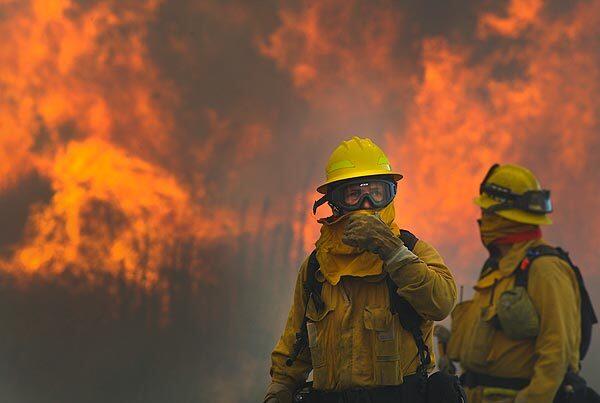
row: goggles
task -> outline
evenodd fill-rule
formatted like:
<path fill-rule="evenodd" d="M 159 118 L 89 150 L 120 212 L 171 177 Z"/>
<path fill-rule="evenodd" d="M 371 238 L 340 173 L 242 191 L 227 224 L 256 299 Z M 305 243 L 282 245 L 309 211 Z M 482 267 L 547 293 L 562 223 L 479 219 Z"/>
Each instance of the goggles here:
<path fill-rule="evenodd" d="M 318 207 L 327 202 L 335 208 L 342 211 L 353 211 L 363 209 L 363 205 L 367 199 L 373 209 L 380 209 L 388 205 L 392 201 L 396 194 L 396 182 L 387 179 L 375 178 L 360 178 L 355 180 L 345 181 L 329 191 L 320 199 L 313 204 L 313 213 L 315 213 Z"/>
<path fill-rule="evenodd" d="M 480 194 L 485 193 L 501 203 L 490 207 L 485 210 L 491 212 L 512 209 L 517 209 L 536 214 L 547 214 L 553 211 L 549 190 L 537 190 L 527 191 L 522 194 L 513 193 L 510 189 L 491 183 L 486 183 L 489 178 L 493 173 L 495 169 L 499 167 L 499 164 L 494 164 L 490 169 L 480 186 Z"/>

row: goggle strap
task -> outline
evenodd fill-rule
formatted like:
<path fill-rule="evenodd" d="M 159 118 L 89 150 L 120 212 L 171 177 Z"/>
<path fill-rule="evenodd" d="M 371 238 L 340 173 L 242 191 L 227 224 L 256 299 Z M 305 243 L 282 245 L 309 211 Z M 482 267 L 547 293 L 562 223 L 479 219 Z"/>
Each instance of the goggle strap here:
<path fill-rule="evenodd" d="M 501 198 L 507 200 L 515 200 L 522 196 L 514 193 L 513 193 L 508 189 L 503 188 L 499 186 L 491 184 L 483 184 L 480 190 L 480 194 L 485 193 L 492 197 L 492 198 L 496 197 Z"/>
<path fill-rule="evenodd" d="M 319 207 L 327 202 L 327 195 L 325 195 L 321 197 L 321 198 L 314 202 L 313 207 L 313 215 L 316 215 L 316 212 Z"/>
<path fill-rule="evenodd" d="M 507 210 L 512 209 L 516 209 L 528 212 L 534 214 L 548 214 L 552 212 L 552 209 L 545 211 L 536 211 L 529 208 L 525 205 L 519 205 L 519 201 L 522 199 L 517 198 L 516 202 L 511 200 L 499 203 L 500 204 L 493 205 L 485 209 L 485 211 L 493 213 L 499 211 Z"/>
<path fill-rule="evenodd" d="M 485 209 L 486 212 L 490 212 L 493 213 L 499 211 L 517 208 L 512 203 L 508 203 L 504 202 L 499 204 L 493 205 Z"/>
<path fill-rule="evenodd" d="M 499 166 L 501 165 L 497 163 L 494 163 L 489 169 L 480 185 L 480 194 L 483 193 L 483 188 L 487 183 L 488 180 Z"/>

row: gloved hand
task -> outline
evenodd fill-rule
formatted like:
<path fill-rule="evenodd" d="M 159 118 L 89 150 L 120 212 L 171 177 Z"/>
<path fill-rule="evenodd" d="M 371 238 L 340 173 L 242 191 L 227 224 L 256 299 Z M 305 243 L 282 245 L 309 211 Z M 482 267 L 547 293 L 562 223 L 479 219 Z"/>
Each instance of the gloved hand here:
<path fill-rule="evenodd" d="M 342 241 L 348 245 L 364 249 L 376 254 L 384 261 L 393 256 L 403 245 L 402 241 L 396 236 L 392 232 L 388 226 L 376 215 L 354 215 L 349 217 L 345 229 Z"/>
<path fill-rule="evenodd" d="M 292 393 L 288 387 L 282 384 L 272 382 L 269 386 L 267 390 L 266 396 L 263 403 L 293 403 L 293 398 Z"/>
<path fill-rule="evenodd" d="M 377 215 L 355 215 L 349 217 L 342 240 L 345 244 L 363 249 L 378 255 L 385 263 L 396 258 L 400 260 L 404 260 L 408 258 L 415 259 L 417 258 L 390 229 Z"/>

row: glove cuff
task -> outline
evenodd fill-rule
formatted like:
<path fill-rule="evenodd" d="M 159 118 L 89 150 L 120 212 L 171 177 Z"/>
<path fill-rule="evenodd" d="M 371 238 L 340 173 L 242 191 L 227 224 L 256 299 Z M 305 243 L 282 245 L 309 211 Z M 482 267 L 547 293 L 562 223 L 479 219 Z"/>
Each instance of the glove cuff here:
<path fill-rule="evenodd" d="M 411 252 L 403 243 L 394 254 L 384 262 L 386 266 L 393 264 L 397 265 L 398 267 L 402 267 L 406 265 L 420 260 L 418 256 Z"/>

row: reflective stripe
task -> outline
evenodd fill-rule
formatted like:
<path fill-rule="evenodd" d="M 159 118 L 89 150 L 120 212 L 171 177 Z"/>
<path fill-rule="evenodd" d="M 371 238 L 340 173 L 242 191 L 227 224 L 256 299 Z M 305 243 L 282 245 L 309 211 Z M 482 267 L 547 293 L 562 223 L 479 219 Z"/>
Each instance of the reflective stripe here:
<path fill-rule="evenodd" d="M 330 173 L 337 170 L 345 168 L 354 168 L 355 166 L 351 161 L 347 160 L 342 160 L 333 163 L 327 168 L 329 168 L 327 172 Z"/>

